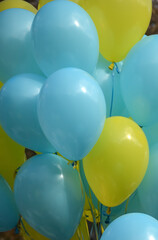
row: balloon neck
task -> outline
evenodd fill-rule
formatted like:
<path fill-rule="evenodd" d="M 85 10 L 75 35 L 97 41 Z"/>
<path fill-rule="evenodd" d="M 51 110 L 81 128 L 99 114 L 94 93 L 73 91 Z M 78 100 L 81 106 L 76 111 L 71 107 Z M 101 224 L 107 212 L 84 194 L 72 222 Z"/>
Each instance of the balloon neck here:
<path fill-rule="evenodd" d="M 109 69 L 112 70 L 113 70 L 115 65 L 114 62 L 110 64 Z"/>
<path fill-rule="evenodd" d="M 111 209 L 112 208 L 108 207 L 106 212 L 108 216 L 109 215 L 111 214 Z"/>

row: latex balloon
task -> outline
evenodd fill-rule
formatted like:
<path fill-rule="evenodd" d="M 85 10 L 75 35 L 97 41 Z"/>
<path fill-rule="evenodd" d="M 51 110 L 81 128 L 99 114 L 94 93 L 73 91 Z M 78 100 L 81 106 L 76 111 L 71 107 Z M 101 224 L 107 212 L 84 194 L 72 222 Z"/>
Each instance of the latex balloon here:
<path fill-rule="evenodd" d="M 13 186 L 15 174 L 16 169 L 20 167 L 24 162 L 24 148 L 12 140 L 4 131 L 0 125 L 0 173 L 6 180 L 13 189 Z"/>
<path fill-rule="evenodd" d="M 0 13 L 0 70 L 0 77 L 1 81 L 5 82 L 14 75 L 22 73 L 41 73 L 41 72 L 35 60 L 32 49 L 31 27 L 35 15 L 31 12 L 23 9 L 17 8 L 13 8 L 4 11 Z"/>
<path fill-rule="evenodd" d="M 120 204 L 124 201 L 134 192 L 141 182 L 145 174 L 148 165 L 149 153 L 148 144 L 145 136 L 141 128 L 133 121 L 129 119 L 122 117 L 111 117 L 106 120 L 102 133 L 98 141 L 89 154 L 85 157 L 83 161 L 83 165 L 86 177 L 91 188 L 98 199 L 102 204 L 107 206 L 112 207 L 116 206 Z"/>
<path fill-rule="evenodd" d="M 157 82 L 158 70 L 157 66 L 158 64 L 158 57 L 156 53 L 158 50 L 158 35 L 152 35 L 154 36 L 149 36 L 140 41 L 137 45 L 134 46 L 128 55 L 125 62 L 121 75 L 121 88 L 124 100 L 127 107 L 132 118 L 141 126 L 146 126 L 150 125 L 158 120 L 158 110 L 157 105 L 158 97 L 157 93 L 158 89 L 158 80 Z"/>
<path fill-rule="evenodd" d="M 38 12 L 35 18 L 33 23 L 32 30 L 34 46 L 34 50 L 37 61 L 43 72 L 48 76 L 54 72 L 62 68 L 69 67 L 76 67 L 84 70 L 90 73 L 94 70 L 98 59 L 99 51 L 99 42 L 97 32 L 94 23 L 86 12 L 86 11 L 76 4 L 68 1 L 52 1 L 41 8 Z"/>
<path fill-rule="evenodd" d="M 4 83 L 0 82 L 0 88 L 4 85 L 2 84 Z"/>
<path fill-rule="evenodd" d="M 112 62 L 118 62 L 124 59 L 132 47 L 142 38 L 146 31 L 149 25 L 151 17 L 152 7 L 152 0 L 121 0 L 123 1 L 117 0 L 109 1 L 101 0 L 95 1 L 97 0 L 72 0 L 77 3 L 86 10 L 93 20 L 98 32 L 100 44 L 100 51 L 103 56 L 108 60 Z"/>
<path fill-rule="evenodd" d="M 35 230 L 23 219 L 22 221 L 23 223 L 20 229 L 21 229 L 21 232 L 20 232 L 24 239 L 25 240 L 30 240 L 30 238 L 36 240 L 48 240 L 50 239 L 42 235 Z"/>
<path fill-rule="evenodd" d="M 158 144 L 158 122 L 155 123 L 146 127 L 143 127 L 143 130 L 147 138 L 149 145 L 150 146 L 152 146 L 156 144 L 157 142 Z"/>
<path fill-rule="evenodd" d="M 42 89 L 40 94 L 38 111 L 40 123 L 43 130 L 48 139 L 59 153 L 66 158 L 70 160 L 79 160 L 88 154 L 98 139 L 102 131 L 106 115 L 106 106 L 103 94 L 98 84 L 91 75 L 80 69 L 72 68 L 66 68 L 58 71 L 51 75 L 46 81 Z"/>
<path fill-rule="evenodd" d="M 144 213 L 148 214 L 158 219 L 158 206 L 157 208 L 158 194 L 157 184 L 158 178 L 157 174 L 158 168 L 158 144 L 155 145 L 150 148 L 150 155 L 149 164 L 146 175 L 145 176 L 141 184 L 138 189 L 138 196 L 140 200 L 140 202 L 144 211 Z"/>
<path fill-rule="evenodd" d="M 143 214 L 139 213 L 130 213 L 132 214 L 127 214 L 118 218 L 108 226 L 108 227 L 103 234 L 103 235 L 100 240 L 114 240 L 118 239 L 125 240 L 133 240 L 137 239 L 150 240 L 157 240 L 158 238 L 158 221 L 150 216 L 148 215 Z"/>
<path fill-rule="evenodd" d="M 14 228 L 15 228 L 18 223 L 20 217 L 15 203 L 13 194 L 9 186 L 3 177 L 0 175 L 0 212 L 0 232 L 5 232 L 10 230 Z"/>
<path fill-rule="evenodd" d="M 54 154 L 44 154 L 42 155 L 38 155 L 26 161 L 19 171 L 16 177 L 14 187 L 14 191 L 16 203 L 19 210 L 24 219 L 37 231 L 48 238 L 52 239 L 57 240 L 63 239 L 68 240 L 73 236 L 77 228 L 81 218 L 83 212 L 84 202 L 84 193 L 81 179 L 80 179 L 78 171 L 75 169 L 62 158 Z"/>
<path fill-rule="evenodd" d="M 1 90 L 0 95 L 0 122 L 3 128 L 10 137 L 17 142 L 25 147 L 36 151 L 43 152 L 50 152 L 52 153 L 56 151 L 50 143 L 49 143 L 41 129 L 38 119 L 37 112 L 37 105 L 39 94 L 45 80 L 45 78 L 39 75 L 33 74 L 21 74 L 13 77 L 7 81 Z"/>
<path fill-rule="evenodd" d="M 122 95 L 120 89 L 120 76 L 123 63 L 121 62 L 115 65 L 114 66 L 113 70 L 110 70 L 109 67 L 112 64 L 105 59 L 104 59 L 102 55 L 100 54 L 96 68 L 93 74 L 93 76 L 97 81 L 99 84 L 104 94 L 105 100 L 106 100 L 107 112 L 107 117 L 114 116 L 124 116 L 128 118 L 129 114 L 123 100 Z"/>
<path fill-rule="evenodd" d="M 20 229 L 21 229 L 21 232 L 20 232 L 24 239 L 25 240 L 30 240 L 30 238 L 34 239 L 35 240 L 49 240 L 49 238 L 47 238 L 39 233 L 35 230 L 24 220 L 23 221 L 22 219 L 23 223 Z M 74 235 L 71 239 L 72 240 L 79 240 L 83 235 L 84 240 L 89 240 L 89 236 L 87 223 L 85 219 L 82 217 L 78 228 Z"/>
<path fill-rule="evenodd" d="M 32 5 L 25 1 L 21 0 L 5 0 L 1 2 L 0 3 L 0 12 L 8 9 L 15 8 L 20 8 L 25 9 L 36 14 L 37 12 L 36 8 L 32 6 Z"/>

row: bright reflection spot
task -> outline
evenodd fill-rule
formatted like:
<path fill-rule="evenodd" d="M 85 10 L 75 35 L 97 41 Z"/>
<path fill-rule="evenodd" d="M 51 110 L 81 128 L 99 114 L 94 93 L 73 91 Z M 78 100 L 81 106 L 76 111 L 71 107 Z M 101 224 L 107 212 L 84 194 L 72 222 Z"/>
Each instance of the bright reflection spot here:
<path fill-rule="evenodd" d="M 83 87 L 81 88 L 82 92 L 86 93 L 87 92 L 85 87 Z"/>
<path fill-rule="evenodd" d="M 63 174 L 60 174 L 60 178 L 63 179 L 64 178 Z"/>
<path fill-rule="evenodd" d="M 150 237 L 149 235 L 149 240 L 155 240 L 155 237 L 151 235 Z"/>
<path fill-rule="evenodd" d="M 127 137 L 130 141 L 132 139 L 130 134 L 128 134 Z"/>
<path fill-rule="evenodd" d="M 76 19 L 74 22 L 77 27 L 79 27 L 79 23 Z"/>

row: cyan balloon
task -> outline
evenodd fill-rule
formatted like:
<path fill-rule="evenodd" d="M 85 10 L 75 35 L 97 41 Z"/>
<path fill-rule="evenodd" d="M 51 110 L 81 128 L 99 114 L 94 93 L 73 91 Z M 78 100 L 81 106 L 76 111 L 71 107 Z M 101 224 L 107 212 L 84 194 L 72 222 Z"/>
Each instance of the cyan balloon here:
<path fill-rule="evenodd" d="M 41 154 L 43 155 L 38 155 L 30 159 L 22 166 L 17 175 L 15 181 L 14 189 L 15 199 L 20 212 L 24 219 L 37 231 L 48 238 L 55 240 L 62 240 L 60 239 L 68 240 L 72 237 L 76 230 L 81 218 L 83 212 L 84 202 L 84 192 L 81 179 L 77 170 L 72 167 L 72 165 L 62 158 L 54 154 Z"/>
<path fill-rule="evenodd" d="M 127 214 L 122 216 L 118 218 L 109 225 L 104 232 L 101 238 L 101 240 L 117 240 L 115 239 L 124 240 L 151 240 L 157 240 L 158 238 L 158 221 L 152 217 L 148 215 L 139 213 L 130 213 L 132 214 Z"/>
<path fill-rule="evenodd" d="M 20 217 L 16 206 L 14 198 L 13 193 L 10 188 L 8 184 L 2 176 L 0 174 L 0 232 L 5 232 L 10 230 L 14 228 L 18 223 Z"/>
<path fill-rule="evenodd" d="M 157 219 L 158 219 L 158 190 L 157 186 L 158 180 L 158 144 L 151 147 L 150 152 L 149 165 L 145 176 L 143 180 L 138 189 L 138 196 L 140 200 L 141 205 L 143 209 L 144 213 L 148 214 L 152 216 Z"/>
<path fill-rule="evenodd" d="M 87 12 L 78 5 L 72 2 L 68 1 L 51 1 L 42 7 L 38 12 L 34 20 L 32 29 L 34 46 L 34 50 L 37 61 L 43 72 L 48 76 L 54 72 L 62 68 L 69 67 L 75 67 L 80 68 L 90 73 L 92 73 L 96 65 L 98 59 L 99 51 L 99 42 L 98 38 L 97 31 L 93 22 Z"/>
<path fill-rule="evenodd" d="M 33 53 L 32 47 L 31 28 L 33 20 L 35 15 L 31 12 L 24 9 L 16 8 L 12 8 L 14 9 L 9 9 L 1 12 L 0 15 L 0 77 L 1 81 L 5 82 L 14 75 L 22 73 L 37 73 L 37 74 L 41 72 L 35 60 Z"/>
<path fill-rule="evenodd" d="M 123 63 L 124 62 L 117 63 L 117 65 L 115 65 L 113 70 L 110 70 L 109 67 L 112 64 L 108 61 L 100 54 L 96 68 L 93 74 L 93 76 L 99 84 L 104 94 L 105 100 L 106 100 L 107 112 L 107 117 L 114 116 L 121 116 L 128 117 L 129 115 L 126 107 L 122 98 L 122 95 L 120 89 L 120 75 Z"/>
<path fill-rule="evenodd" d="M 145 127 L 143 127 L 143 130 L 147 138 L 149 145 L 150 146 L 154 145 L 154 144 L 158 143 L 158 122 L 155 123 L 149 126 Z"/>
<path fill-rule="evenodd" d="M 39 94 L 45 80 L 45 78 L 39 75 L 33 74 L 21 74 L 13 77 L 6 82 L 2 88 L 0 92 L 0 123 L 5 131 L 12 139 L 25 147 L 36 151 L 43 152 L 55 152 L 54 148 L 49 142 L 42 131 L 38 120 L 37 111 L 37 105 Z"/>
<path fill-rule="evenodd" d="M 102 131 L 104 125 L 106 114 L 106 106 L 103 93 L 100 87 L 93 77 L 83 70 L 74 68 L 65 68 L 56 72 L 49 77 L 44 84 L 40 94 L 39 100 L 38 113 L 41 126 L 48 139 L 59 153 L 66 158 L 70 160 L 79 160 L 86 156 L 96 143 Z"/>
<path fill-rule="evenodd" d="M 158 120 L 158 110 L 157 106 L 158 98 L 158 80 L 157 82 L 158 74 L 158 53 L 157 55 L 158 49 L 158 35 L 153 35 L 144 38 L 138 43 L 134 46 L 127 56 L 125 61 L 121 75 L 121 88 L 124 100 L 127 107 L 131 116 L 139 125 L 143 126 L 147 126 L 153 123 Z"/>

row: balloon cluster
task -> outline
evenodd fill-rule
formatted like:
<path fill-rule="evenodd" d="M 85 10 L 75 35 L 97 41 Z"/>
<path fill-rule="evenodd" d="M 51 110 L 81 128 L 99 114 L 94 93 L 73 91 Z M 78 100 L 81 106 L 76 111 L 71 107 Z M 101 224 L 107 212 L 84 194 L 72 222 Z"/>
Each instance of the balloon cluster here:
<path fill-rule="evenodd" d="M 60 0 L 49 1 L 45 0 L 39 2 L 39 9 L 38 13 L 30 4 L 20 0 L 5 0 L 0 6 L 0 79 L 3 84 L 0 93 L 0 150 L 0 191 L 4 198 L 0 199 L 0 231 L 6 231 L 20 225 L 25 238 L 62 240 L 77 239 L 89 239 L 87 221 L 92 222 L 98 239 L 107 240 L 121 239 L 132 240 L 137 238 L 150 240 L 158 238 L 158 192 L 156 187 L 158 166 L 157 162 L 158 150 L 157 134 L 158 110 L 157 106 L 158 98 L 158 55 L 158 36 L 143 37 L 150 22 L 152 4 L 151 0 L 121 0 L 106 1 L 100 0 L 78 0 L 74 1 Z M 36 151 L 37 155 L 24 162 L 24 147 Z M 14 182 L 14 195 L 4 179 L 5 177 L 12 188 Z M 105 227 L 114 219 L 116 220 L 104 231 Z M 148 166 L 149 154 L 150 147 L 150 161 Z M 122 217 L 117 217 L 130 212 Z M 11 215 L 8 221 L 7 215 Z"/>

